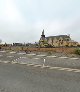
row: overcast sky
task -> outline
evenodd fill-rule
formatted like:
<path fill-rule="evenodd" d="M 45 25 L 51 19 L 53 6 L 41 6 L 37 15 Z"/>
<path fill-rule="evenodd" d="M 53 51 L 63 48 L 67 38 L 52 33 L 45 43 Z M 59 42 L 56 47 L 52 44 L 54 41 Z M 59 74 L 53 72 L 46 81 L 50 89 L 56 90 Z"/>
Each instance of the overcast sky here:
<path fill-rule="evenodd" d="M 11 43 L 16 42 L 23 42 L 21 43 L 28 42 L 34 42 L 39 40 L 42 31 L 44 28 L 45 34 L 46 36 L 61 35 L 63 35 L 70 34 L 72 39 L 76 41 L 80 42 L 80 9 L 80 0 L 0 0 L 0 40 L 1 38 L 3 42 Z"/>

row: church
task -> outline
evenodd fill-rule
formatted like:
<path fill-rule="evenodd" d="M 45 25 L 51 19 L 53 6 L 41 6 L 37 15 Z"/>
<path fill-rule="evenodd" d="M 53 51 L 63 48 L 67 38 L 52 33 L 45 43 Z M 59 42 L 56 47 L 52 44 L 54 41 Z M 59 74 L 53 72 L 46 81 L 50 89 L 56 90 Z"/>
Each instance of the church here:
<path fill-rule="evenodd" d="M 49 46 L 54 47 L 60 47 L 64 46 L 65 47 L 78 46 L 78 42 L 75 41 L 71 39 L 70 35 L 65 35 L 51 36 L 45 37 L 44 31 L 43 29 L 40 40 L 39 39 L 39 43 L 40 47 L 45 47 Z"/>

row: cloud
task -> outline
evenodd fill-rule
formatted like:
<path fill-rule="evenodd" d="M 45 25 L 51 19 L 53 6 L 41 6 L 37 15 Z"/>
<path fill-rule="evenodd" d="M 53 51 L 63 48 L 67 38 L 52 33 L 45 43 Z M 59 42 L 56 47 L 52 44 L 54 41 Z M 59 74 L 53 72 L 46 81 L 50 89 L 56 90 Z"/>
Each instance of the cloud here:
<path fill-rule="evenodd" d="M 1 0 L 0 3 L 0 38 L 5 42 L 11 43 L 14 42 L 34 42 L 39 40 L 41 33 L 44 28 L 45 32 L 46 37 L 47 36 L 54 35 L 67 34 L 71 34 L 72 39 L 77 40 L 75 41 L 80 41 L 79 39 L 80 29 L 80 11 L 79 13 L 80 5 L 80 1 L 78 0 L 66 0 L 68 1 L 60 0 L 22 0 Z"/>

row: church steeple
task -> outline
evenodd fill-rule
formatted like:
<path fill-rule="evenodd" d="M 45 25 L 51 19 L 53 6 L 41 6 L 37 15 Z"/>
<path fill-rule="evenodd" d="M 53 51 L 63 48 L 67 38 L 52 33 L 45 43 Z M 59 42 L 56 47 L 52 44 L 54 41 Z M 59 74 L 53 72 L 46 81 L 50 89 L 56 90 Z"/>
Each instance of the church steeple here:
<path fill-rule="evenodd" d="M 45 29 L 43 29 L 41 37 L 44 37 L 45 39 L 44 30 Z"/>
<path fill-rule="evenodd" d="M 44 30 L 43 28 L 42 35 L 44 35 Z"/>

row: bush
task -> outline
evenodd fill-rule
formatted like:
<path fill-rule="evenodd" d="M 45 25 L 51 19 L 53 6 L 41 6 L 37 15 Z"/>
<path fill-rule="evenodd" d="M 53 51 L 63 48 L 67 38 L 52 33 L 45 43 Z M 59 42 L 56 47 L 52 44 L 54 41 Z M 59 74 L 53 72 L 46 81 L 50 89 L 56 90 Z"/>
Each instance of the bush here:
<path fill-rule="evenodd" d="M 75 54 L 76 54 L 80 55 L 80 48 L 79 48 L 75 50 Z"/>

